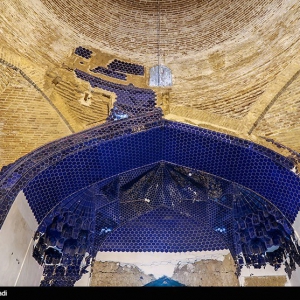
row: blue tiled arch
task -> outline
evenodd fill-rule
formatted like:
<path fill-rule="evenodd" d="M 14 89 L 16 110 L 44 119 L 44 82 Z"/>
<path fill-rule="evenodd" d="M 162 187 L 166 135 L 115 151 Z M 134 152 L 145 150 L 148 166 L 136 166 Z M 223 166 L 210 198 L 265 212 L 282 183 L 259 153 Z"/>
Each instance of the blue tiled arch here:
<path fill-rule="evenodd" d="M 100 126 L 78 134 L 73 135 L 49 144 L 20 159 L 2 171 L 1 178 L 1 224 L 2 224 L 17 193 L 23 189 L 39 223 L 52 207 L 66 197 L 82 188 L 95 182 L 123 172 L 162 160 L 179 165 L 207 172 L 247 187 L 270 201 L 282 211 L 292 224 L 299 210 L 300 188 L 300 178 L 291 171 L 293 165 L 290 160 L 268 149 L 254 143 L 205 129 L 153 117 L 150 122 L 148 116 L 140 117 L 138 123 L 134 118 Z"/>

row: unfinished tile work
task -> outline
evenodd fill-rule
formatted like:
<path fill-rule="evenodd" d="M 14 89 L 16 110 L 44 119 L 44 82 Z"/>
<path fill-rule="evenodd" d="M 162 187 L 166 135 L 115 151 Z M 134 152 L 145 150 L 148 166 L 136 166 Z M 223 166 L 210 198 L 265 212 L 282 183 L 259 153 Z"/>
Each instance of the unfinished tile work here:
<path fill-rule="evenodd" d="M 0 263 L 0 286 L 141 286 L 156 284 L 195 286 L 300 286 L 300 248 L 298 240 L 300 229 L 299 209 L 300 205 L 300 84 L 300 3 L 296 0 L 203 0 L 88 0 L 26 0 L 3 0 L 0 5 L 0 137 L 0 244 L 2 259 Z"/>

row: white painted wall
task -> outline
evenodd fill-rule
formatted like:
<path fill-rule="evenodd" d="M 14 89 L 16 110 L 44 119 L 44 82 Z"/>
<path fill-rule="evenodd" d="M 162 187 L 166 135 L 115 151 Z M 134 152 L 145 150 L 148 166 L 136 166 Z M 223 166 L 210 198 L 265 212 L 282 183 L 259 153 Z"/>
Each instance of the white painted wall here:
<path fill-rule="evenodd" d="M 300 286 L 300 268 L 296 263 L 296 270 L 292 272 L 292 274 L 291 278 L 288 282 L 287 286 Z M 300 212 L 298 212 L 298 214 L 293 224 L 293 227 L 296 234 L 296 239 L 297 237 L 300 243 L 299 235 L 300 237 Z"/>
<path fill-rule="evenodd" d="M 295 220 L 293 224 L 294 231 L 296 232 L 296 236 L 299 240 L 300 232 L 300 212 L 298 212 L 298 213 Z"/>
<path fill-rule="evenodd" d="M 87 267 L 87 269 L 88 273 L 87 273 L 83 275 L 82 276 L 74 285 L 76 287 L 84 286 L 88 286 L 90 285 L 91 273 L 91 266 Z"/>
<path fill-rule="evenodd" d="M 39 286 L 42 277 L 43 269 L 35 260 L 32 256 L 33 244 L 32 238 L 38 225 L 25 197 L 24 193 L 21 191 L 16 198 L 0 231 L 0 251 L 1 255 L 0 266 L 0 286 Z M 147 252 L 143 253 L 129 252 L 122 253 L 114 252 L 97 252 L 96 261 L 107 261 L 118 262 L 122 265 L 135 265 L 145 273 L 154 275 L 157 279 L 163 276 L 172 277 L 176 266 L 179 264 L 187 264 L 206 259 L 216 259 L 222 261 L 229 251 L 211 251 L 197 252 L 175 253 L 169 253 Z M 243 285 L 245 277 L 252 276 L 272 276 L 285 275 L 284 268 L 274 271 L 273 267 L 267 265 L 266 269 L 242 268 L 242 273 L 239 279 L 241 285 Z M 286 286 L 300 286 L 300 267 L 297 266 L 297 270 L 292 273 L 292 278 L 288 280 Z M 89 286 L 90 280 L 90 268 L 87 272 L 74 286 Z M 299 212 L 293 226 L 296 234 L 299 238 L 300 228 L 300 214 Z"/>
<path fill-rule="evenodd" d="M 286 285 L 287 286 L 300 286 L 300 273 L 299 266 L 296 265 L 296 270 L 292 272 L 292 274 L 291 278 Z"/>
<path fill-rule="evenodd" d="M 44 269 L 36 262 L 32 256 L 33 246 L 33 242 L 32 238 L 36 229 L 37 229 L 38 224 L 30 208 L 23 192 L 21 191 L 16 198 L 10 210 L 0 231 L 0 251 L 1 255 L 0 264 L 0 286 L 39 286 L 41 278 Z"/>
<path fill-rule="evenodd" d="M 273 269 L 275 268 L 270 265 L 268 263 L 264 269 L 263 267 L 260 269 L 256 269 L 252 266 L 248 268 L 245 265 L 241 270 L 241 274 L 239 277 L 240 286 L 244 286 L 245 281 L 245 277 L 264 276 L 286 276 L 288 283 L 288 279 L 287 275 L 284 270 L 284 266 L 283 266 L 276 271 Z"/>

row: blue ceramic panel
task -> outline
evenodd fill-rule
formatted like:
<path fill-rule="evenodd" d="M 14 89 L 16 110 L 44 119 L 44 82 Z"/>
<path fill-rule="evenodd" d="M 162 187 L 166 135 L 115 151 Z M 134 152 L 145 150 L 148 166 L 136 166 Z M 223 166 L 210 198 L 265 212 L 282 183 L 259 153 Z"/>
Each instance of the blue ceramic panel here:
<path fill-rule="evenodd" d="M 164 129 L 165 152 L 163 157 L 166 161 L 204 171 L 221 177 L 240 184 L 251 189 L 269 200 L 281 210 L 291 222 L 293 222 L 299 210 L 299 198 L 300 194 L 299 183 L 299 178 L 287 168 L 281 156 L 279 161 L 274 161 L 275 156 L 267 157 L 267 152 L 261 153 L 260 149 L 254 150 L 251 146 L 239 139 L 236 139 L 235 143 L 231 143 L 227 138 L 210 131 L 203 130 L 187 125 L 176 123 L 169 124 Z"/>
<path fill-rule="evenodd" d="M 82 57 L 87 59 L 91 58 L 92 51 L 81 46 L 77 47 L 75 50 L 75 54 L 76 54 Z"/>
<path fill-rule="evenodd" d="M 116 174 L 122 172 L 158 161 L 164 160 L 210 173 L 240 184 L 251 189 L 266 198 L 278 207 L 292 223 L 299 210 L 299 178 L 287 168 L 288 160 L 281 157 L 276 162 L 276 156 L 267 152 L 271 151 L 261 151 L 261 147 L 254 148 L 247 142 L 211 132 L 191 126 L 172 122 L 165 122 L 166 126 L 162 127 L 159 123 L 157 128 L 139 132 L 126 134 L 118 138 L 114 138 L 115 134 L 111 130 L 113 139 L 104 141 L 94 139 L 92 135 L 82 143 L 78 138 L 79 148 L 72 146 L 68 148 L 67 143 L 63 142 L 63 147 L 56 147 L 48 151 L 45 147 L 45 154 L 40 156 L 40 163 L 30 165 L 30 159 L 26 160 L 28 170 L 24 169 L 24 177 L 21 172 L 13 171 L 9 168 L 7 179 L 3 177 L 1 193 L 3 194 L 2 201 L 8 201 L 9 195 L 6 191 L 17 188 L 33 177 L 38 176 L 26 186 L 25 192 L 28 196 L 29 202 L 40 203 L 40 206 L 44 206 L 41 201 L 47 202 L 47 207 L 41 208 L 44 212 L 69 194 L 94 182 Z M 6 214 L 10 204 L 2 204 L 1 209 L 2 215 Z M 41 212 L 39 221 L 45 213 Z M 23 160 L 16 162 L 21 164 Z M 120 125 L 125 124 L 124 120 Z"/>
<path fill-rule="evenodd" d="M 130 74 L 143 76 L 144 74 L 144 67 L 141 65 L 130 63 L 123 61 L 122 61 L 115 59 L 109 65 L 108 63 L 108 68 L 114 70 L 114 71 L 118 71 L 124 73 Z"/>
<path fill-rule="evenodd" d="M 115 139 L 101 142 L 99 144 L 77 152 L 68 156 L 57 164 L 52 165 L 35 177 L 24 190 L 24 192 L 35 216 L 39 222 L 43 219 L 49 210 L 69 195 L 91 184 L 108 177 L 116 175 L 134 168 L 155 162 L 160 159 L 163 146 L 160 137 L 160 133 L 158 128 L 143 132 L 126 136 L 127 135 Z"/>
<path fill-rule="evenodd" d="M 165 207 L 160 207 L 137 218 L 116 230 L 106 238 L 99 250 L 104 251 L 131 252 L 176 252 L 199 251 L 227 249 L 227 245 L 219 234 L 210 229 L 204 221 L 196 221 L 186 217 L 175 211 Z"/>

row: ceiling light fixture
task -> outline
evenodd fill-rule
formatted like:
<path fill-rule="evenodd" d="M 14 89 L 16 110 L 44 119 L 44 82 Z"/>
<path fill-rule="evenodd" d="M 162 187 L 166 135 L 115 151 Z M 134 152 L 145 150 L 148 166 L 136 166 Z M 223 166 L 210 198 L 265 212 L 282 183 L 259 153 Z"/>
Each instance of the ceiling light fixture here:
<path fill-rule="evenodd" d="M 160 0 L 157 0 L 157 65 L 151 68 L 150 71 L 150 77 L 149 84 L 150 86 L 159 87 L 163 87 L 172 86 L 172 77 L 171 70 L 167 67 L 161 64 L 161 39 L 162 41 L 161 34 L 161 5 Z"/>
<path fill-rule="evenodd" d="M 162 85 L 160 83 L 160 67 L 161 69 L 160 62 L 160 29 L 161 31 L 160 24 L 160 0 L 158 0 L 157 3 L 157 52 L 158 70 L 158 86 Z"/>

